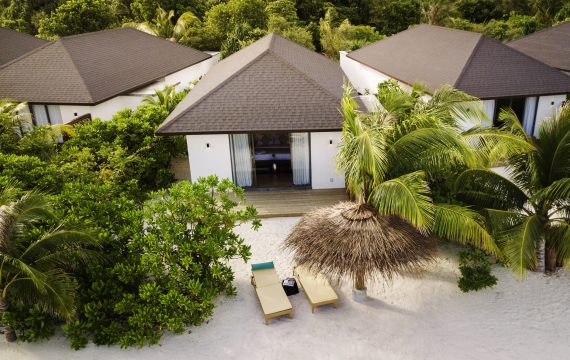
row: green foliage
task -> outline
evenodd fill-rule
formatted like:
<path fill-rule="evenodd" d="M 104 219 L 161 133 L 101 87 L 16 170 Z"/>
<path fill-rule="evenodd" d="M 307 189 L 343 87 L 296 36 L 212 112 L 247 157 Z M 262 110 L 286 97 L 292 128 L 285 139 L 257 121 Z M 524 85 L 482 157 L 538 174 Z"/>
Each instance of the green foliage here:
<path fill-rule="evenodd" d="M 97 248 L 98 244 L 89 231 L 80 225 L 71 226 L 64 224 L 45 195 L 35 192 L 26 192 L 20 196 L 15 189 L 6 187 L 0 193 L 0 231 L 2 235 L 0 245 L 0 316 L 7 311 L 12 312 L 5 321 L 8 325 L 6 336 L 9 342 L 14 340 L 18 328 L 10 328 L 11 325 L 24 327 L 23 331 L 30 326 L 32 331 L 26 335 L 30 338 L 48 335 L 40 322 L 46 318 L 38 318 L 39 313 L 63 319 L 69 319 L 74 311 L 75 295 L 74 276 L 70 273 L 79 265 L 84 266 L 99 258 L 93 250 Z M 26 314 L 26 307 L 35 307 L 33 312 Z M 30 324 L 24 321 L 31 316 Z"/>
<path fill-rule="evenodd" d="M 461 275 L 458 281 L 458 286 L 462 292 L 477 291 L 489 287 L 494 287 L 497 283 L 497 278 L 491 273 L 491 264 L 488 258 L 484 252 L 474 247 L 470 247 L 469 250 L 460 252 L 459 268 Z"/>
<path fill-rule="evenodd" d="M 265 31 L 257 28 L 253 29 L 247 24 L 242 24 L 237 26 L 228 36 L 224 41 L 221 46 L 220 53 L 220 59 L 223 59 L 238 51 L 254 42 L 267 34 Z"/>
<path fill-rule="evenodd" d="M 420 23 L 421 17 L 421 9 L 418 1 L 414 0 L 371 0 L 370 5 L 370 25 L 374 26 L 381 34 L 390 35 L 405 30 L 411 25 Z"/>
<path fill-rule="evenodd" d="M 320 20 L 320 40 L 323 53 L 329 57 L 338 60 L 340 50 L 348 51 L 355 50 L 363 46 L 384 38 L 379 33 L 375 31 L 373 27 L 360 25 L 356 26 L 351 24 L 348 19 L 343 20 L 338 27 L 334 27 L 338 14 L 332 9 L 328 9 L 324 18 Z"/>
<path fill-rule="evenodd" d="M 530 146 L 530 151 L 510 154 L 505 158 L 510 170 L 509 176 L 503 176 L 492 171 L 479 169 L 467 170 L 457 179 L 456 188 L 458 194 L 463 200 L 482 207 L 505 258 L 506 263 L 521 276 L 529 269 L 555 271 L 557 265 L 567 263 L 570 258 L 570 213 L 568 206 L 570 198 L 570 158 L 566 155 L 570 146 L 570 105 L 565 105 L 560 109 L 556 118 L 542 122 L 538 138 L 534 139 L 526 135 L 513 111 L 505 110 L 500 113 L 500 118 L 504 123 L 503 128 Z M 546 253 L 545 259 L 536 255 Z"/>
<path fill-rule="evenodd" d="M 491 20 L 484 28 L 484 34 L 502 41 L 510 41 L 537 31 L 540 27 L 538 20 L 534 17 L 525 15 L 519 15 L 513 12 L 510 15 L 507 20 Z"/>
<path fill-rule="evenodd" d="M 69 0 L 64 2 L 47 17 L 41 21 L 38 32 L 40 36 L 47 38 L 72 35 L 102 30 L 107 29 L 115 25 L 117 21 L 113 13 L 111 8 L 105 0 Z"/>
<path fill-rule="evenodd" d="M 263 0 L 229 0 L 228 2 L 215 5 L 205 14 L 204 25 L 212 35 L 213 46 L 220 47 L 225 40 L 239 27 L 252 31 L 255 29 L 265 29 L 267 25 L 267 15 L 265 11 L 265 4 Z"/>
<path fill-rule="evenodd" d="M 497 19 L 501 17 L 501 13 L 496 1 L 494 0 L 459 0 L 456 4 L 457 9 L 460 17 L 470 22 L 477 23 L 481 23 L 490 21 L 492 19 Z"/>
<path fill-rule="evenodd" d="M 193 184 L 182 182 L 174 185 L 169 189 L 153 193 L 145 204 L 143 211 L 133 210 L 128 206 L 115 210 L 118 204 L 99 204 L 113 212 L 122 212 L 121 223 L 112 228 L 115 235 L 109 239 L 133 239 L 128 241 L 117 241 L 110 245 L 115 253 L 119 253 L 112 268 L 93 267 L 87 270 L 86 276 L 89 280 L 81 290 L 82 304 L 77 320 L 64 327 L 75 349 L 85 345 L 88 338 L 92 337 L 96 344 L 119 344 L 123 347 L 156 343 L 165 331 L 182 332 L 187 325 L 200 325 L 212 312 L 215 298 L 219 293 L 234 294 L 233 273 L 227 262 L 231 258 L 241 258 L 246 262 L 250 255 L 250 249 L 234 231 L 236 225 L 250 221 L 255 229 L 260 225 L 253 207 L 238 211 L 236 207 L 243 199 L 243 189 L 237 187 L 227 179 L 220 181 L 213 176 Z M 110 218 L 100 223 L 105 224 Z"/>
<path fill-rule="evenodd" d="M 27 307 L 20 304 L 11 305 L 11 310 L 5 312 L 2 321 L 7 327 L 15 330 L 18 340 L 26 342 L 33 342 L 51 337 L 55 332 L 56 319 L 42 311 L 38 306 Z"/>
<path fill-rule="evenodd" d="M 565 3 L 556 14 L 554 18 L 554 21 L 558 23 L 568 21 L 570 21 L 570 2 Z"/>
<path fill-rule="evenodd" d="M 27 155 L 5 154 L 0 153 L 0 187 L 8 187 L 15 181 L 21 189 L 27 190 L 38 189 L 48 192 L 55 192 L 60 189 L 61 183 L 57 165 L 45 162 L 34 156 Z"/>
<path fill-rule="evenodd" d="M 127 109 L 119 112 L 114 116 L 112 121 L 102 121 L 98 119 L 76 126 L 76 135 L 66 142 L 61 150 L 60 158 L 67 170 L 76 167 L 85 170 L 79 174 L 92 174 L 96 171 L 100 180 L 111 181 L 121 184 L 134 179 L 142 191 L 159 188 L 167 185 L 173 181 L 173 175 L 168 169 L 171 157 L 184 152 L 183 138 L 174 137 L 158 137 L 154 135 L 155 130 L 164 120 L 168 114 L 167 110 L 159 106 L 145 105 L 133 110 Z M 85 152 L 77 152 L 81 148 Z"/>

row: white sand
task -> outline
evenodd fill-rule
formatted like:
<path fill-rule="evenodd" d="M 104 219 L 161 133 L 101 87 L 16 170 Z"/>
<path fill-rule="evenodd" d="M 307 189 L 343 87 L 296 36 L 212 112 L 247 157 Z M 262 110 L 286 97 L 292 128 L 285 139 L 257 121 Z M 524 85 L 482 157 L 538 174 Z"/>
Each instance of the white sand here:
<path fill-rule="evenodd" d="M 236 273 L 237 298 L 220 298 L 214 315 L 208 324 L 192 329 L 191 333 L 178 336 L 166 335 L 158 346 L 124 350 L 117 347 L 97 347 L 92 344 L 78 352 L 71 350 L 65 338 L 60 335 L 46 342 L 31 344 L 9 344 L 0 339 L 0 359 L 205 359 L 235 358 L 254 359 L 462 359 L 570 359 L 570 274 L 566 271 L 550 277 L 530 273 L 524 282 L 518 281 L 513 274 L 501 267 L 494 270 L 500 282 L 495 288 L 474 293 L 462 294 L 457 287 L 456 247 L 444 244 L 440 250 L 441 260 L 427 271 L 421 279 L 405 278 L 396 279 L 391 286 L 373 285 L 369 302 L 360 304 L 352 301 L 348 284 L 340 290 L 340 305 L 338 309 L 330 307 L 319 308 L 313 315 L 303 293 L 290 297 L 295 310 L 295 319 L 284 317 L 272 320 L 268 326 L 264 325 L 259 305 L 249 281 L 248 265 L 237 262 L 232 263 Z M 252 246 L 252 263 L 273 260 L 282 277 L 291 276 L 290 259 L 281 253 L 279 245 L 298 218 L 264 219 L 262 228 L 256 234 L 243 226 L 240 231 Z"/>

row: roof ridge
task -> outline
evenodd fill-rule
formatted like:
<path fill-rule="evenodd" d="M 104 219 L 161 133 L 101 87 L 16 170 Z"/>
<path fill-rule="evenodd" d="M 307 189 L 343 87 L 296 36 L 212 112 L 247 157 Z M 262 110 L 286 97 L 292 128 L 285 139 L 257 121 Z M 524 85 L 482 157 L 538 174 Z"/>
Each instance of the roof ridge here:
<path fill-rule="evenodd" d="M 0 65 L 0 70 L 8 66 L 25 58 L 34 53 L 51 45 L 57 44 L 55 43 L 57 42 L 48 41 L 48 42 L 24 54 L 2 65 Z"/>
<path fill-rule="evenodd" d="M 486 38 L 483 34 L 479 34 L 479 38 L 464 66 L 454 83 L 453 87 L 457 89 L 457 86 L 463 78 L 463 77 L 467 71 L 467 70 L 471 64 L 475 56 L 475 55 L 484 39 Z"/>
<path fill-rule="evenodd" d="M 95 102 L 94 98 L 88 86 L 87 85 L 85 80 L 78 68 L 73 58 L 62 41 L 59 41 L 63 49 L 67 55 L 72 64 L 75 71 L 81 80 L 81 82 L 83 85 L 86 91 L 89 95 L 91 103 Z"/>
<path fill-rule="evenodd" d="M 339 99 L 337 95 L 331 92 L 321 84 L 306 74 L 306 72 L 302 71 L 285 58 L 275 52 L 270 48 L 269 52 L 284 62 L 290 67 L 295 69 L 307 80 L 323 90 L 330 95 L 332 95 L 335 99 Z M 281 37 L 283 39 L 307 50 L 308 51 L 312 51 L 301 45 L 291 40 Z M 328 61 L 332 61 L 322 54 L 314 53 L 318 56 L 324 57 Z M 335 64 L 336 65 L 340 66 L 341 65 Z"/>
<path fill-rule="evenodd" d="M 209 96 L 216 92 L 221 88 L 228 82 L 244 71 L 248 68 L 260 58 L 265 55 L 269 52 L 269 47 L 253 58 L 244 66 L 243 66 L 237 71 L 233 73 L 223 81 L 217 85 L 212 89 L 204 94 L 200 99 L 192 104 L 168 121 L 161 124 L 157 130 L 157 132 L 166 129 L 170 127 L 172 123 L 189 110 L 193 108 L 199 104 L 203 101 Z M 227 59 L 234 55 L 238 53 L 239 51 L 234 54 L 230 55 Z M 215 67 L 214 65 L 210 71 Z M 243 50 L 248 47 L 241 49 Z M 208 74 L 203 77 L 205 78 Z M 221 60 L 224 61 L 225 59 Z"/>
<path fill-rule="evenodd" d="M 111 28 L 100 30 L 88 32 L 86 32 L 78 34 L 63 36 L 59 37 L 55 42 L 66 39 L 70 39 L 72 38 L 89 36 L 95 34 L 104 32 L 115 31 L 121 29 L 125 29 L 122 27 L 117 27 L 115 28 Z"/>

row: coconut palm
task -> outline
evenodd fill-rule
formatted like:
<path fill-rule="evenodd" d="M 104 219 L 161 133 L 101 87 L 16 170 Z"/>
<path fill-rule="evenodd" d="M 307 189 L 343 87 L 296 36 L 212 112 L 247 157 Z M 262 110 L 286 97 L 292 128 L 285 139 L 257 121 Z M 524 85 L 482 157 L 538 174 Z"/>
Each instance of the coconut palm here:
<path fill-rule="evenodd" d="M 19 198 L 14 189 L 6 188 L 0 194 L 0 315 L 7 311 L 10 304 L 37 305 L 47 313 L 60 318 L 70 318 L 73 312 L 75 300 L 75 285 L 72 277 L 66 270 L 72 270 L 73 266 L 94 258 L 94 252 L 88 248 L 97 246 L 96 242 L 85 229 L 69 227 L 59 223 L 51 205 L 44 195 L 36 192 L 28 192 Z M 15 330 L 8 327 L 4 331 L 7 341 L 16 341 Z M 45 231 L 39 231 L 44 228 L 49 224 L 56 224 Z"/>
<path fill-rule="evenodd" d="M 155 90 L 155 95 L 148 95 L 143 99 L 142 103 L 162 107 L 170 112 L 175 108 L 179 101 L 177 97 L 176 87 L 180 84 L 175 82 L 175 84 L 167 85 L 161 90 Z"/>
<path fill-rule="evenodd" d="M 190 34 L 190 28 L 201 21 L 191 12 L 186 12 L 180 15 L 176 22 L 173 21 L 174 17 L 174 10 L 166 11 L 159 7 L 157 10 L 157 15 L 152 21 L 139 23 L 125 23 L 122 27 L 131 27 L 144 32 L 167 39 L 173 42 L 186 43 Z"/>
<path fill-rule="evenodd" d="M 344 116 L 343 137 L 338 157 L 338 168 L 345 173 L 347 190 L 357 198 L 360 204 L 368 204 L 376 208 L 381 216 L 396 215 L 407 221 L 424 233 L 429 233 L 465 244 L 471 244 L 499 257 L 499 250 L 491 235 L 487 230 L 482 216 L 473 209 L 448 202 L 435 202 L 429 185 L 442 176 L 452 178 L 468 168 L 478 168 L 489 162 L 529 150 L 529 144 L 508 132 L 476 126 L 464 131 L 467 120 L 479 119 L 483 123 L 485 117 L 482 107 L 475 106 L 474 98 L 448 87 L 440 88 L 427 100 L 419 87 L 415 87 L 410 94 L 392 82 L 380 84 L 378 96 L 382 109 L 370 114 L 358 112 L 358 103 L 351 97 L 351 88 L 346 88 L 341 108 Z"/>
<path fill-rule="evenodd" d="M 503 250 L 508 264 L 522 276 L 526 269 L 554 271 L 557 265 L 570 260 L 570 105 L 565 105 L 559 111 L 556 117 L 544 121 L 540 127 L 538 140 L 526 135 L 513 110 L 503 111 L 500 115 L 500 120 L 504 122 L 504 127 L 514 134 L 535 147 L 535 151 L 510 157 L 504 175 L 487 169 L 473 169 L 465 171 L 457 180 L 458 193 L 466 200 L 482 206 L 494 227 L 497 240 Z"/>

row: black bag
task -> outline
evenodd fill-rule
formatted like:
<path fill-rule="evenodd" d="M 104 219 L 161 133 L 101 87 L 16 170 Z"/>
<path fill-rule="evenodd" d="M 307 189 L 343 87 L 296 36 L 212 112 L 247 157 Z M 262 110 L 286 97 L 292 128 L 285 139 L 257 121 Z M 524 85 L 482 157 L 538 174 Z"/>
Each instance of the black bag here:
<path fill-rule="evenodd" d="M 286 279 L 282 281 L 282 286 L 287 296 L 298 294 L 299 292 L 298 286 L 296 282 L 295 278 L 286 278 Z"/>

